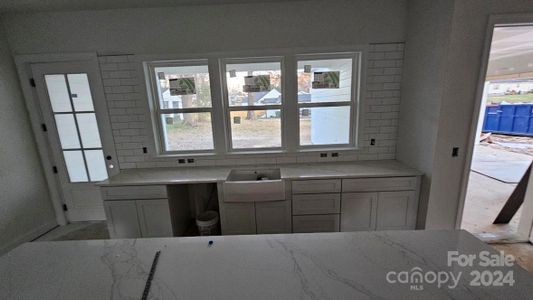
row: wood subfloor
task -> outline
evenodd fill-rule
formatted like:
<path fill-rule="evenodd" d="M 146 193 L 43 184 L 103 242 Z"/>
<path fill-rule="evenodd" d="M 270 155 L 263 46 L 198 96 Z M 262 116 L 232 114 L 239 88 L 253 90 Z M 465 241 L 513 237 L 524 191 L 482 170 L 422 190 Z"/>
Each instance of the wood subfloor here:
<path fill-rule="evenodd" d="M 517 264 L 531 273 L 533 273 L 533 245 L 530 243 L 511 243 L 507 244 L 489 244 L 494 248 L 507 254 L 514 256 Z"/>
<path fill-rule="evenodd" d="M 470 172 L 469 184 L 466 197 L 461 228 L 466 230 L 473 234 L 486 233 L 512 235 L 517 232 L 519 217 L 521 213 L 521 208 L 513 218 L 509 224 L 491 224 L 494 220 L 515 188 L 516 184 L 507 184 L 475 172 Z"/>

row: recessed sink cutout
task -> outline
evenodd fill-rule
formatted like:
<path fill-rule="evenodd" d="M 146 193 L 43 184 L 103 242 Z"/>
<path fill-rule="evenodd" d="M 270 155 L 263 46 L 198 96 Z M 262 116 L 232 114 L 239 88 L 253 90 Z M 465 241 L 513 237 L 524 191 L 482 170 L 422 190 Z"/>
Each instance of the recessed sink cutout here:
<path fill-rule="evenodd" d="M 280 201 L 285 200 L 285 185 L 283 180 L 281 180 L 280 169 L 256 169 L 254 170 L 236 169 L 231 171 L 226 180 L 223 184 L 224 202 L 253 202 L 276 201 Z"/>
<path fill-rule="evenodd" d="M 262 170 L 232 170 L 228 176 L 227 181 L 258 181 L 277 180 L 281 180 L 280 169 L 266 169 Z"/>

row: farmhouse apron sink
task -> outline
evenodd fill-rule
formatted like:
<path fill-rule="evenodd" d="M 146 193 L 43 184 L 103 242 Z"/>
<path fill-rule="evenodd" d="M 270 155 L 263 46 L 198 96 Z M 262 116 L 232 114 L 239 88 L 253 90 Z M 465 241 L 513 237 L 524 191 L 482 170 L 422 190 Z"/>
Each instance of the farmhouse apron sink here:
<path fill-rule="evenodd" d="M 285 200 L 285 186 L 284 182 L 281 178 L 279 169 L 258 169 L 256 170 L 232 170 L 223 184 L 224 202 L 252 202 L 275 201 Z"/>

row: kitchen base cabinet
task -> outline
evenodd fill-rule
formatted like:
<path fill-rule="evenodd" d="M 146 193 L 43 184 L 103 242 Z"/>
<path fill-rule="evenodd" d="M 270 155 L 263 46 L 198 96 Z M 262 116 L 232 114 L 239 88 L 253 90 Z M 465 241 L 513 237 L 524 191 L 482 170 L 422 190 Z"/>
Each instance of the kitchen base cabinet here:
<path fill-rule="evenodd" d="M 377 198 L 377 193 L 344 193 L 342 196 L 341 221 L 340 229 L 344 232 L 351 231 L 362 231 L 375 230 L 376 226 L 376 220 Z"/>
<path fill-rule="evenodd" d="M 342 197 L 341 214 L 341 231 L 380 230 L 402 230 L 415 229 L 416 221 L 416 216 L 418 207 L 417 194 L 415 191 L 401 191 L 397 192 L 358 193 L 343 193 Z"/>
<path fill-rule="evenodd" d="M 234 203 L 223 203 L 221 211 L 224 214 L 222 224 L 222 233 L 230 235 L 237 234 L 264 234 L 287 233 L 291 233 L 291 212 L 290 201 L 268 201 L 268 202 Z"/>
<path fill-rule="evenodd" d="M 306 215 L 294 216 L 292 217 L 293 223 L 293 233 L 302 233 L 325 232 L 339 232 L 339 214 L 329 214 L 327 215 Z"/>
<path fill-rule="evenodd" d="M 292 182 L 292 211 L 293 233 L 299 233 L 328 232 L 338 232 L 339 228 L 341 203 L 341 179 L 318 179 L 316 180 L 298 180 Z"/>
<path fill-rule="evenodd" d="M 138 221 L 137 208 L 135 200 L 130 200 L 126 201 L 104 201 L 104 207 L 107 219 L 107 225 L 110 237 L 113 238 L 137 238 L 141 237 L 141 233 L 139 223 Z"/>
<path fill-rule="evenodd" d="M 168 199 L 151 199 L 149 200 L 128 200 L 104 201 L 104 206 L 106 214 L 109 233 L 111 238 L 129 238 L 152 237 L 173 237 L 172 223 L 170 216 Z"/>
<path fill-rule="evenodd" d="M 418 206 L 417 195 L 414 191 L 404 191 L 400 192 L 382 192 L 378 193 L 376 230 L 415 229 L 416 223 L 416 218 Z"/>
<path fill-rule="evenodd" d="M 272 202 L 255 202 L 255 211 L 257 234 L 268 234 L 291 233 L 291 212 L 290 201 L 276 201 Z"/>
<path fill-rule="evenodd" d="M 222 207 L 224 216 L 224 221 L 222 225 L 222 234 L 256 234 L 256 220 L 254 202 L 251 203 L 224 203 Z"/>
<path fill-rule="evenodd" d="M 168 237 L 173 236 L 172 225 L 169 210 L 169 203 L 167 199 L 153 199 L 149 200 L 136 200 L 140 228 L 142 237 Z"/>
<path fill-rule="evenodd" d="M 173 223 L 171 218 L 168 191 L 166 185 L 143 185 L 141 186 L 120 186 L 102 187 L 101 192 L 104 204 L 109 232 L 111 238 L 128 238 L 151 237 L 170 237 L 174 236 Z"/>
<path fill-rule="evenodd" d="M 361 231 L 384 230 L 415 230 L 417 217 L 420 176 L 400 176 L 398 177 L 374 177 L 337 179 L 297 180 L 292 183 L 293 232 L 314 232 L 339 231 Z"/>

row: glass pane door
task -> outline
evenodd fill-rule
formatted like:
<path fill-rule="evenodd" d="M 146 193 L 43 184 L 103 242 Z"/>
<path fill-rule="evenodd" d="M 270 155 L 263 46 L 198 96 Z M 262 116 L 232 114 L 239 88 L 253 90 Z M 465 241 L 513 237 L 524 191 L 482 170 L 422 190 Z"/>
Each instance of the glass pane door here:
<path fill-rule="evenodd" d="M 87 74 L 82 73 L 78 74 L 55 74 L 45 75 L 45 81 L 60 142 L 61 149 L 69 177 L 71 183 L 101 181 L 107 179 L 108 175 L 105 163 L 101 140 L 98 128 L 94 106 Z"/>

